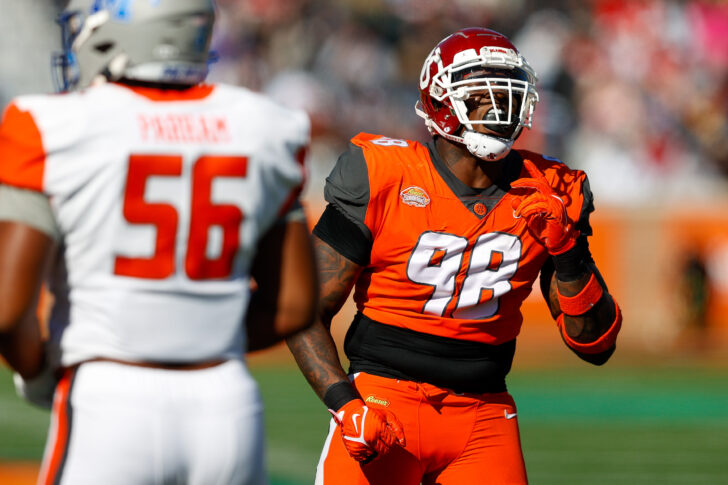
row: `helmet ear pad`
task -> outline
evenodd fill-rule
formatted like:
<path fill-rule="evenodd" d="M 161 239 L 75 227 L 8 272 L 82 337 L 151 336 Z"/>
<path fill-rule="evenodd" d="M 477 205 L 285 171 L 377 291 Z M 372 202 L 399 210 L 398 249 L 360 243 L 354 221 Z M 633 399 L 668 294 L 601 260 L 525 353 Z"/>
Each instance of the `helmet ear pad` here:
<path fill-rule="evenodd" d="M 442 102 L 434 100 L 428 97 L 425 102 L 431 104 L 430 116 L 433 122 L 435 123 L 446 133 L 454 135 L 462 126 L 455 112 L 450 103 L 447 99 Z"/>

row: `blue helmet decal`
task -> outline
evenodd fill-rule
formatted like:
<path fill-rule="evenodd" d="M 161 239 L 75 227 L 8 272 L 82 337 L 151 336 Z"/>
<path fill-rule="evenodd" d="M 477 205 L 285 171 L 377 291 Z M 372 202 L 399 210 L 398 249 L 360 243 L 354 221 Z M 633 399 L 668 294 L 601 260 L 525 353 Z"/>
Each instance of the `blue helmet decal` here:
<path fill-rule="evenodd" d="M 141 1 L 139 0 L 95 0 L 91 10 L 91 14 L 103 10 L 108 10 L 114 19 L 122 21 L 127 21 L 131 19 L 132 4 L 136 1 Z M 158 6 L 161 0 L 145 0 L 154 7 Z"/>

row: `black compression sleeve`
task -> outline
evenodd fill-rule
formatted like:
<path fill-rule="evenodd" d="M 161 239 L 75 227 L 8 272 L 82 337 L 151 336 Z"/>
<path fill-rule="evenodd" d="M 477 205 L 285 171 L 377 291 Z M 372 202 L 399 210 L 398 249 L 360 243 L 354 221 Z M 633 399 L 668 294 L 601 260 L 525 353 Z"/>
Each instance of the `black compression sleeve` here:
<path fill-rule="evenodd" d="M 313 230 L 313 234 L 325 242 L 342 255 L 351 261 L 361 266 L 369 265 L 372 243 L 369 239 L 355 223 L 350 220 L 338 209 L 333 204 L 328 204 L 321 217 Z"/>
<path fill-rule="evenodd" d="M 591 258 L 587 242 L 585 237 L 581 237 L 573 248 L 559 255 L 552 256 L 553 261 L 557 278 L 561 281 L 573 281 L 578 279 L 583 275 L 589 272 L 588 262 Z"/>

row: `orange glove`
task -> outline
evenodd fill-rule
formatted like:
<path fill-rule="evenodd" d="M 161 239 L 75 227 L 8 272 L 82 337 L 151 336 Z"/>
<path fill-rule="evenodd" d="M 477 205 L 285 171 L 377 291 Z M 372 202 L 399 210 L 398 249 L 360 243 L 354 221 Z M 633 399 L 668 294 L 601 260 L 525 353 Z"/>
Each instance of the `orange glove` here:
<path fill-rule="evenodd" d="M 341 429 L 341 434 L 346 448 L 351 457 L 358 461 L 367 463 L 380 454 L 386 453 L 395 443 L 405 447 L 405 439 L 401 424 L 394 414 L 389 411 L 367 407 L 361 399 L 355 399 L 348 402 L 337 411 L 329 410 L 335 421 Z"/>
<path fill-rule="evenodd" d="M 524 160 L 524 165 L 531 178 L 521 178 L 511 183 L 511 188 L 533 189 L 532 193 L 521 200 L 517 199 L 513 202 L 514 216 L 525 218 L 530 232 L 543 244 L 551 255 L 562 254 L 575 246 L 580 233 L 574 229 L 573 224 L 568 217 L 565 205 L 561 197 L 556 194 L 542 173 L 528 160 Z"/>

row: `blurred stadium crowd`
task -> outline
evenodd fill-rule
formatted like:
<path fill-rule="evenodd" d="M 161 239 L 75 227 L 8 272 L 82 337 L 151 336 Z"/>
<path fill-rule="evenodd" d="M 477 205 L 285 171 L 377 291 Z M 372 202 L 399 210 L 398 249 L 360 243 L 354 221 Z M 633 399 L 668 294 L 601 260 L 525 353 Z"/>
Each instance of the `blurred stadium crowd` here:
<path fill-rule="evenodd" d="M 212 66 L 210 80 L 241 84 L 267 93 L 284 103 L 307 109 L 315 125 L 309 195 L 320 194 L 323 180 L 350 137 L 361 131 L 420 140 L 428 136 L 414 109 L 421 63 L 432 47 L 449 32 L 469 25 L 488 26 L 511 37 L 539 74 L 541 102 L 537 108 L 534 129 L 519 140 L 519 146 L 542 151 L 588 171 L 596 199 L 603 204 L 623 205 L 660 203 L 715 197 L 726 192 L 725 178 L 728 173 L 728 2 L 717 0 L 450 0 L 218 0 L 220 13 L 213 42 L 220 60 Z M 0 0 L 6 14 L 0 18 L 3 40 L 0 51 L 0 104 L 5 105 L 16 93 L 51 90 L 49 53 L 57 46 L 57 30 L 49 27 L 62 0 Z"/>
<path fill-rule="evenodd" d="M 359 131 L 371 131 L 393 137 L 424 139 L 427 135 L 421 121 L 413 113 L 421 64 L 431 48 L 449 32 L 470 25 L 488 26 L 511 37 L 539 74 L 541 101 L 537 109 L 533 132 L 525 134 L 519 145 L 550 154 L 588 171 L 598 202 L 618 205 L 708 197 L 726 192 L 723 180 L 728 172 L 728 2 L 705 0 L 666 1 L 652 0 L 539 1 L 531 0 L 352 0 L 342 1 L 302 0 L 220 0 L 221 17 L 214 43 L 222 59 L 212 68 L 213 79 L 243 84 L 269 93 L 283 102 L 305 108 L 314 120 L 313 170 L 309 192 L 321 193 L 320 184 L 346 141 Z"/>

